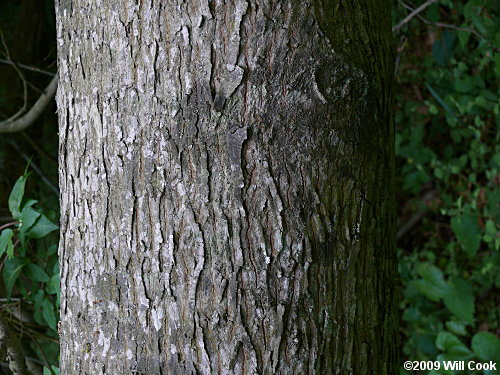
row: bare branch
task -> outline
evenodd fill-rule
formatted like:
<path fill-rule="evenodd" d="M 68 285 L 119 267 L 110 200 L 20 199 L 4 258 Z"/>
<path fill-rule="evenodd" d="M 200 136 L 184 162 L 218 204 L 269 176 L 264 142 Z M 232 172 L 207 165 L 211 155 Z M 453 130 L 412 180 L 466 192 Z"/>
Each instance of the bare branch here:
<path fill-rule="evenodd" d="M 396 26 L 392 28 L 392 31 L 395 32 L 399 31 L 403 26 L 420 13 L 428 7 L 437 1 L 438 0 L 429 0 L 414 10 Z"/>
<path fill-rule="evenodd" d="M 5 122 L 11 122 L 15 120 L 21 116 L 27 108 L 28 99 L 27 82 L 23 74 L 17 66 L 11 59 L 9 50 L 4 38 L 3 32 L 0 29 L 0 38 L 3 46 L 5 50 L 4 53 L 5 57 L 11 62 L 11 64 L 19 76 L 22 82 L 23 86 L 23 104 L 22 108 L 18 110 L 15 114 L 8 118 Z"/>
<path fill-rule="evenodd" d="M 0 59 L 0 63 L 2 63 L 12 65 L 17 65 L 18 67 L 23 69 L 32 71 L 37 72 L 41 74 L 47 75 L 52 77 L 56 75 L 56 73 L 54 73 L 47 71 L 43 70 L 39 68 L 26 65 L 25 64 L 15 63 L 12 61 L 4 59 Z"/>
<path fill-rule="evenodd" d="M 480 33 L 473 29 L 472 28 L 460 27 L 453 25 L 440 22 L 436 22 L 430 21 L 424 18 L 419 16 L 419 17 L 424 23 L 433 25 L 437 27 L 453 29 L 454 30 L 460 31 L 469 32 L 475 35 L 480 39 L 484 39 L 484 38 Z"/>
<path fill-rule="evenodd" d="M 427 19 L 418 14 L 417 16 L 420 20 L 426 24 L 436 26 L 436 27 L 447 28 L 459 31 L 469 32 L 475 35 L 480 39 L 484 39 L 484 36 L 483 36 L 477 31 L 471 28 L 464 27 L 460 27 L 450 24 L 448 24 L 440 22 L 434 22 Z M 398 2 L 404 7 L 413 13 L 414 9 L 412 8 L 403 2 L 404 1 L 399 0 Z"/>
<path fill-rule="evenodd" d="M 19 118 L 15 120 L 7 120 L 3 122 L 0 122 L 0 133 L 11 133 L 20 131 L 25 129 L 31 125 L 43 112 L 53 98 L 56 92 L 57 86 L 57 76 L 55 76 L 49 84 L 45 90 L 45 91 L 39 98 L 30 110 L 26 114 Z"/>

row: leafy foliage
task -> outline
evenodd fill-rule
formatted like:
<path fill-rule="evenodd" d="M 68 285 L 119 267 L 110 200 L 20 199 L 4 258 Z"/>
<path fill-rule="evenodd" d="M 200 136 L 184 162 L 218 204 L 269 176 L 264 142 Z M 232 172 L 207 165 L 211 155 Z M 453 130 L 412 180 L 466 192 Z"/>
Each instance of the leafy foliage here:
<path fill-rule="evenodd" d="M 421 222 L 399 240 L 400 273 L 403 291 L 401 300 L 403 357 L 412 360 L 497 360 L 500 353 L 498 295 L 500 284 L 500 234 L 499 230 L 500 176 L 500 49 L 500 5 L 498 1 L 469 0 L 465 1 L 442 0 L 432 5 L 402 28 L 398 45 L 398 69 L 396 75 L 398 91 L 395 102 L 397 178 L 400 223 L 404 223 L 419 212 L 425 212 Z M 394 23 L 407 16 L 409 5 L 400 1 L 394 4 Z M 422 197 L 427 195 L 433 197 L 422 203 Z M 416 2 L 411 8 L 421 5 Z"/>
<path fill-rule="evenodd" d="M 46 213 L 36 208 L 38 201 L 25 199 L 24 195 L 28 174 L 24 174 L 16 182 L 9 196 L 8 206 L 12 216 L 12 221 L 2 226 L 2 230 L 0 234 L 0 255 L 3 259 L 1 269 L 3 284 L 1 290 L 5 291 L 7 303 L 2 308 L 2 315 L 11 320 L 17 320 L 12 326 L 19 327 L 21 337 L 23 332 L 27 332 L 32 342 L 32 350 L 54 373 L 59 372 L 53 364 L 57 364 L 58 348 L 56 327 L 60 302 L 59 266 L 57 256 L 57 238 L 54 234 L 59 228 L 48 218 Z M 17 307 L 28 308 L 32 315 L 35 325 L 17 318 L 13 312 Z M 45 368 L 44 373 L 52 371 Z"/>

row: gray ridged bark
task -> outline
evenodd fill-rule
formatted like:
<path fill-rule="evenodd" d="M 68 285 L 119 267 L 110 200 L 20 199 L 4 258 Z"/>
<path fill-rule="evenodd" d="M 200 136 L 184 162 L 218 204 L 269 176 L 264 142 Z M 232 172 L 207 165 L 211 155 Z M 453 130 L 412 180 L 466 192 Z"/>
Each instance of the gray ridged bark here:
<path fill-rule="evenodd" d="M 395 296 L 396 274 L 393 189 L 393 133 L 390 114 L 392 68 L 390 18 L 384 1 L 204 0 L 134 1 L 58 0 L 56 4 L 60 85 L 57 96 L 59 118 L 61 211 L 61 374 L 397 374 Z"/>

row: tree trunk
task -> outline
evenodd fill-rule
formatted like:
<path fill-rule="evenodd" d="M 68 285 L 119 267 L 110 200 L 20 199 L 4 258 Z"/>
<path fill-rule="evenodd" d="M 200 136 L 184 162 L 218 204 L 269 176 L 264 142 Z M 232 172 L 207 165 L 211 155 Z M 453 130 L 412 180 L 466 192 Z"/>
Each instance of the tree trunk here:
<path fill-rule="evenodd" d="M 393 189 L 393 130 L 390 112 L 392 69 L 390 16 L 383 0 L 348 1 L 259 0 L 121 1 L 56 0 L 60 84 L 57 99 L 59 108 L 61 215 L 61 374 L 397 374 L 396 272 Z"/>

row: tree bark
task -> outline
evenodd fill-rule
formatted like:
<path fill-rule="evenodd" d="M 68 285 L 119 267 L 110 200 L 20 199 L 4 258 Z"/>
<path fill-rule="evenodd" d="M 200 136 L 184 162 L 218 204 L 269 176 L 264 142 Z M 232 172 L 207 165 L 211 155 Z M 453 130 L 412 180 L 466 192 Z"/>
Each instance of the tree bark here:
<path fill-rule="evenodd" d="M 59 115 L 61 214 L 61 374 L 397 374 L 396 270 L 393 189 L 393 131 L 391 115 L 392 60 L 390 15 L 384 1 L 259 0 L 121 1 L 56 0 L 60 84 L 57 97 Z"/>

